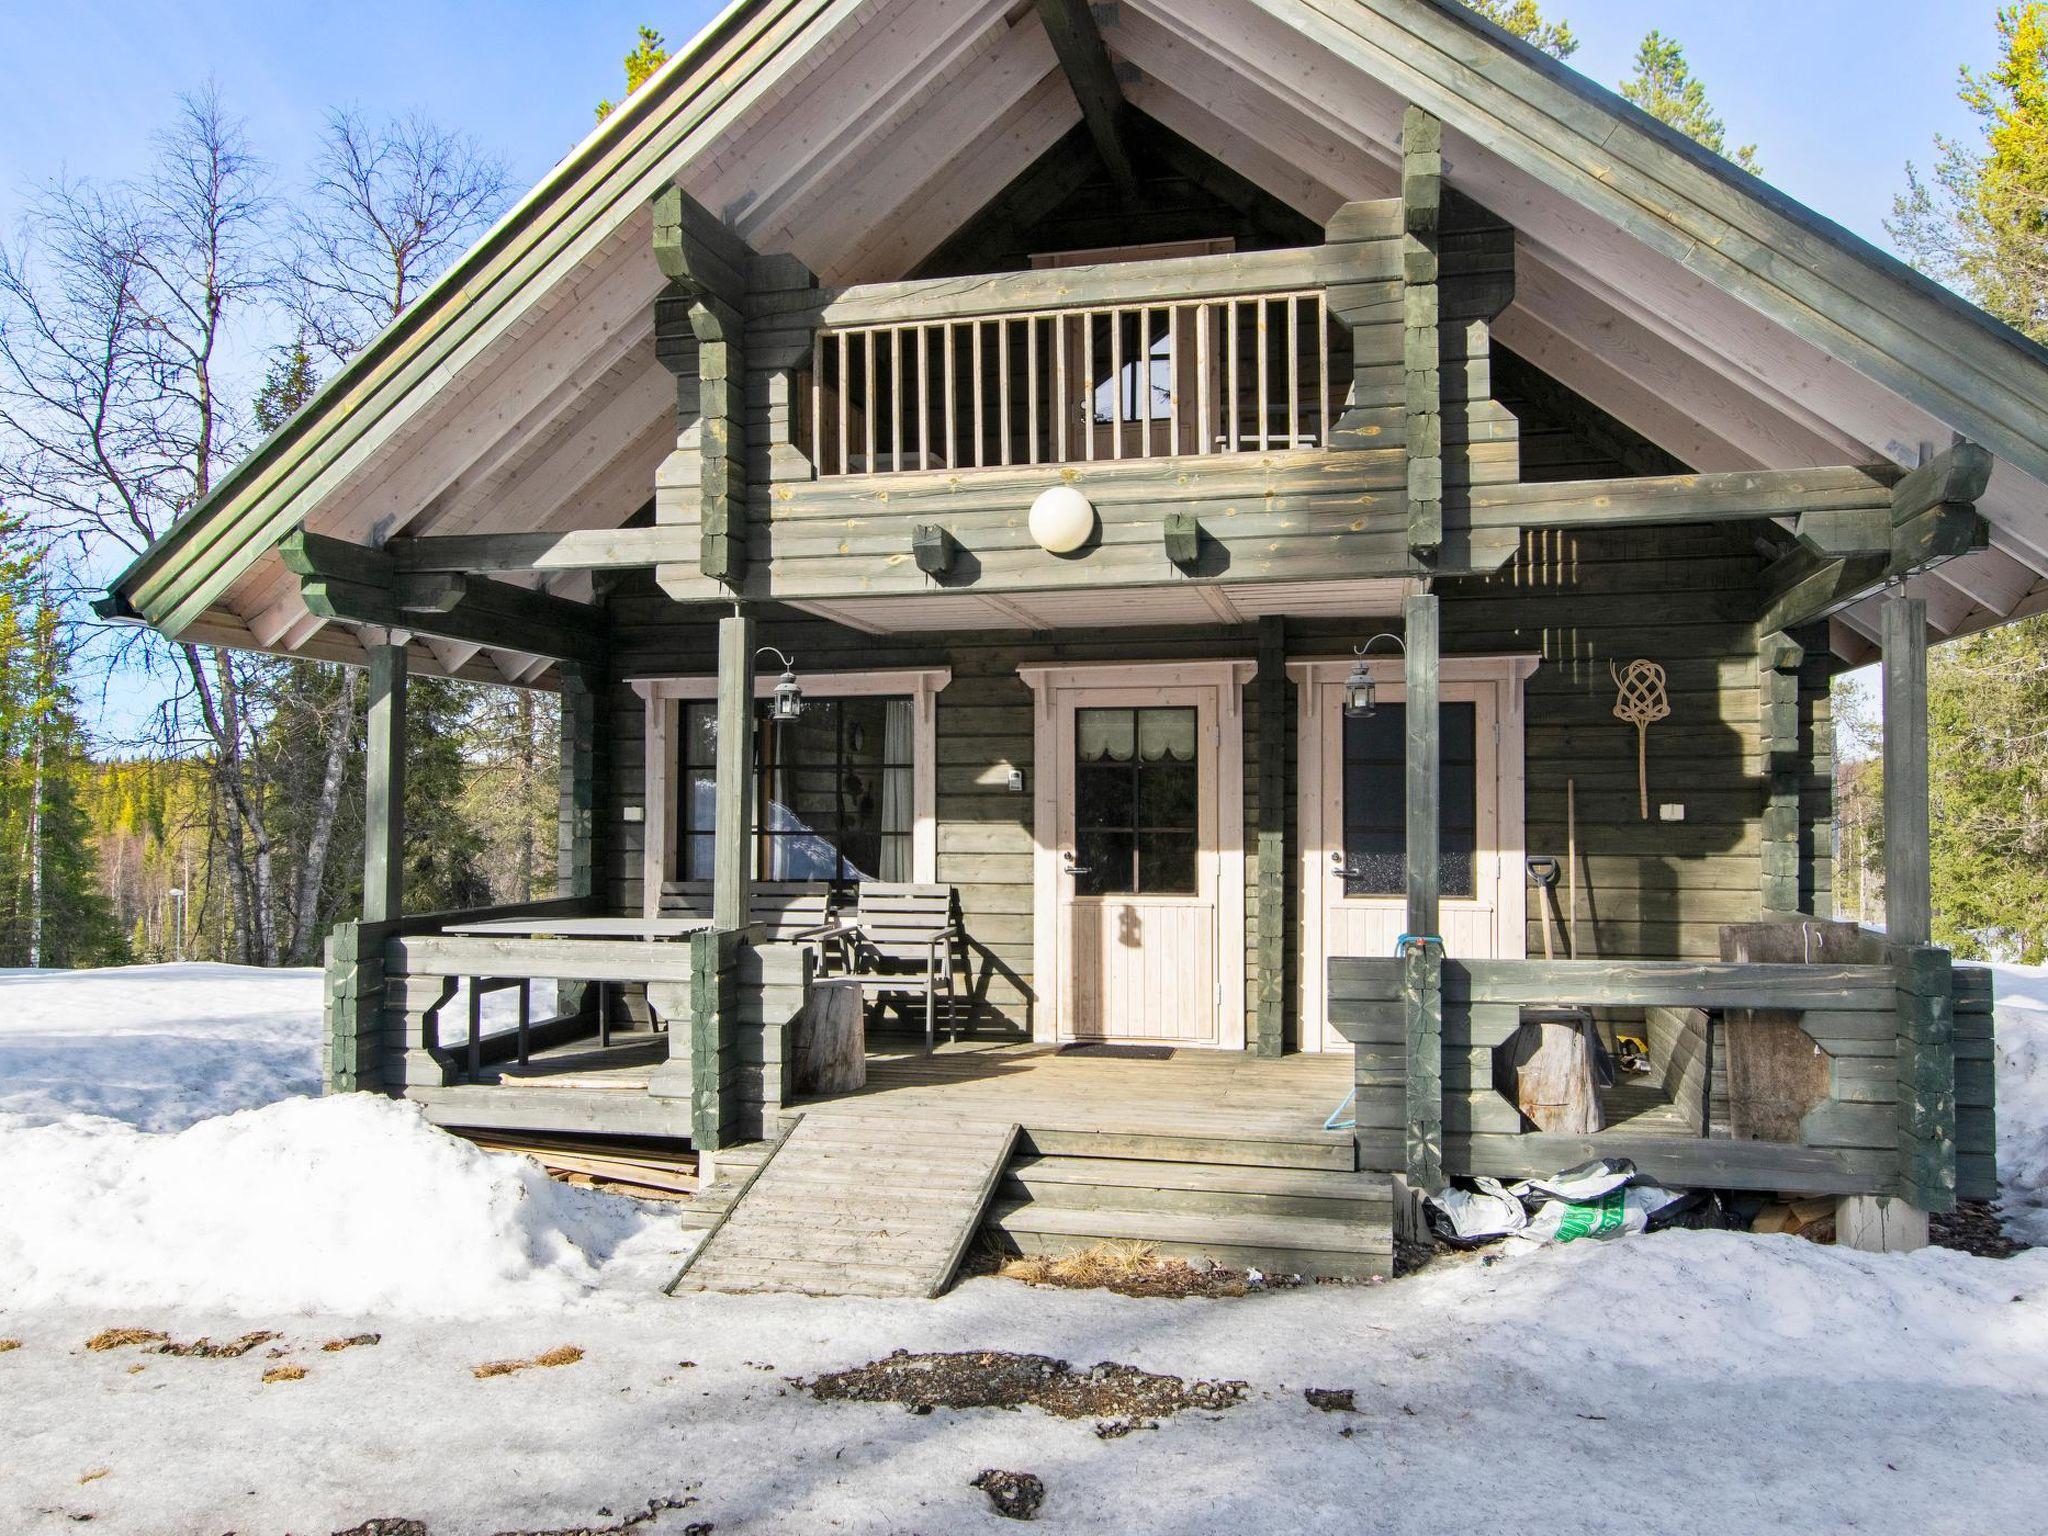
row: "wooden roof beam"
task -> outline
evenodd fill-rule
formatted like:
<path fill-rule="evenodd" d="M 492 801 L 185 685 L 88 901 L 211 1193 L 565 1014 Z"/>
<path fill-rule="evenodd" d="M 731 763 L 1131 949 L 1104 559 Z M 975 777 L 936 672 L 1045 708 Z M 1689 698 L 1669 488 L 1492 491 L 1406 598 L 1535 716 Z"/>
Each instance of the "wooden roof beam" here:
<path fill-rule="evenodd" d="M 607 652 L 601 615 L 590 607 L 496 581 L 447 572 L 406 573 L 387 552 L 299 530 L 284 539 L 279 551 L 287 567 L 298 577 L 308 612 L 321 618 L 411 632 L 494 648 L 516 640 L 522 652 L 602 667 Z"/>
<path fill-rule="evenodd" d="M 1093 143 L 1120 194 L 1128 202 L 1137 202 L 1139 187 L 1128 127 L 1129 108 L 1091 6 L 1084 0 L 1036 0 L 1036 8 L 1079 105 Z"/>

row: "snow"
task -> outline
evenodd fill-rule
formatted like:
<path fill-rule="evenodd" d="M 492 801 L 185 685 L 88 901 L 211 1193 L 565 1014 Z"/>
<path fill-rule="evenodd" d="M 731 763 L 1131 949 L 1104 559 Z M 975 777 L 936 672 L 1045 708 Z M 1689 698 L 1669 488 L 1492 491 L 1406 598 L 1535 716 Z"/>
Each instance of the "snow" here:
<path fill-rule="evenodd" d="M 1993 966 L 1996 1022 L 1998 1163 L 2007 1222 L 2014 1236 L 2033 1243 L 2048 1244 L 2048 967 Z"/>
<path fill-rule="evenodd" d="M 83 1115 L 117 1119 L 151 1132 L 180 1130 L 201 1120 L 297 1094 L 317 1094 L 321 1082 L 322 981 L 319 969 L 265 969 L 219 964 L 191 963 L 82 971 L 0 970 L 0 1123 L 41 1123 Z M 509 990 L 484 995 L 486 1033 L 499 1032 L 516 1020 L 517 994 Z M 461 988 L 441 1012 L 443 1038 L 452 1040 L 466 1028 L 467 992 Z M 552 998 L 537 986 L 534 1017 L 544 1017 Z"/>
<path fill-rule="evenodd" d="M 1678 1232 L 1446 1265 L 1382 1288 L 1316 1287 L 1235 1301 L 1141 1301 L 974 1279 L 936 1303 L 659 1294 L 688 1238 L 660 1209 L 552 1185 L 524 1163 L 444 1137 L 407 1107 L 366 1099 L 307 1101 L 289 1051 L 266 1092 L 253 1070 L 234 1091 L 235 1114 L 197 1118 L 213 1087 L 187 1079 L 151 1094 L 144 1059 L 171 1060 L 162 1040 L 284 1042 L 294 1027 L 280 977 L 210 970 L 202 979 L 133 972 L 35 980 L 41 1023 L 0 1014 L 0 1053 L 37 1038 L 40 1107 L 0 1127 L 0 1338 L 20 1341 L 0 1359 L 0 1531 L 121 1533 L 340 1531 L 377 1517 L 411 1517 L 435 1536 L 613 1524 L 658 1499 L 692 1500 L 635 1530 L 674 1536 L 695 1520 L 732 1532 L 1004 1531 L 971 1479 L 987 1467 L 1036 1472 L 1049 1490 L 1039 1526 L 1053 1532 L 1555 1531 L 1968 1533 L 2038 1529 L 2048 1478 L 2031 1448 L 2048 1440 L 2048 1248 L 1997 1262 L 1940 1250 L 1876 1257 L 1785 1238 Z M 1033 1411 L 933 1411 L 813 1400 L 788 1379 L 854 1366 L 897 1350 L 1013 1349 L 1251 1384 L 1245 1404 L 1113 1439 Z M 2048 972 L 1999 973 L 2001 1153 L 2026 1220 L 2048 1220 Z M 182 1340 L 275 1328 L 281 1337 L 236 1360 L 83 1349 L 109 1326 L 158 1328 Z M 106 1100 L 96 1077 L 61 1060 L 126 1031 L 154 1043 L 131 1061 L 122 1123 L 85 1117 Z M 581 1362 L 481 1381 L 471 1367 L 570 1344 Z M 1322 1414 L 1301 1398 L 1306 1386 L 1355 1389 L 1359 1412 Z M 331 1354 L 321 1342 L 363 1332 L 380 1342 Z M 304 1380 L 264 1384 L 279 1361 L 305 1368 Z M 172 991 L 189 1017 L 163 1022 Z"/>
<path fill-rule="evenodd" d="M 354 1094 L 325 1100 L 297 1099 L 206 1121 L 175 1134 L 150 1134 L 110 1121 L 78 1121 L 0 1134 L 0 1273 L 17 1305 L 181 1306 L 261 1313 L 307 1311 L 455 1316 L 550 1309 L 594 1287 L 604 1262 L 651 1223 L 643 1206 L 555 1184 L 529 1159 L 489 1154 L 430 1125 L 416 1106 Z"/>

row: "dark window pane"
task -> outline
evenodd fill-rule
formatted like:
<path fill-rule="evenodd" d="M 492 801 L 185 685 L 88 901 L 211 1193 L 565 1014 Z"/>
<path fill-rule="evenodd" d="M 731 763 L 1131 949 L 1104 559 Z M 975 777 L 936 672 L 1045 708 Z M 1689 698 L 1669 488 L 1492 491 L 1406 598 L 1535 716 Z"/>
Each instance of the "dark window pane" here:
<path fill-rule="evenodd" d="M 1076 825 L 1081 829 L 1126 828 L 1132 826 L 1133 806 L 1132 770 L 1127 766 L 1114 764 L 1084 764 L 1076 768 Z"/>
<path fill-rule="evenodd" d="M 1193 762 L 1147 762 L 1141 767 L 1138 778 L 1137 823 L 1141 828 L 1194 832 L 1199 824 L 1197 809 L 1199 770 Z"/>
<path fill-rule="evenodd" d="M 683 761 L 688 765 L 709 767 L 715 764 L 716 752 L 716 705 L 708 703 L 692 703 L 684 705 L 683 735 L 684 739 Z"/>
<path fill-rule="evenodd" d="M 1344 813 L 1345 890 L 1348 896 L 1395 895 L 1405 890 L 1406 716 L 1402 704 L 1382 704 L 1371 718 L 1344 720 Z M 1476 768 L 1476 706 L 1465 701 L 1440 704 L 1440 886 L 1446 897 L 1474 896 L 1477 795 Z"/>
<path fill-rule="evenodd" d="M 1197 889 L 1196 866 L 1196 835 L 1191 832 L 1141 832 L 1138 836 L 1138 873 L 1136 892 L 1149 895 L 1194 895 Z"/>
<path fill-rule="evenodd" d="M 1088 829 L 1077 837 L 1075 891 L 1078 896 L 1096 896 L 1134 893 L 1134 835 L 1127 831 Z"/>

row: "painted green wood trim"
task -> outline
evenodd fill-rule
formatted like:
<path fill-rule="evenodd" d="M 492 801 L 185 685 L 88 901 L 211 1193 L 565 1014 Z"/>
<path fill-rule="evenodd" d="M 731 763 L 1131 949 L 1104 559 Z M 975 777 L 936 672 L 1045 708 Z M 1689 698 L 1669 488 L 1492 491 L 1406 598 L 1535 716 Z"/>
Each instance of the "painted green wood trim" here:
<path fill-rule="evenodd" d="M 699 550 L 696 534 L 670 525 L 603 530 L 427 536 L 395 539 L 383 547 L 401 574 L 448 572 L 475 574 L 637 569 L 694 557 Z"/>
<path fill-rule="evenodd" d="M 718 621 L 717 717 L 712 919 L 720 930 L 742 930 L 749 920 L 752 877 L 753 711 L 756 637 L 753 619 L 736 613 Z"/>
<path fill-rule="evenodd" d="M 1362 230 L 1341 244 L 1157 259 L 863 285 L 783 296 L 752 311 L 755 324 L 818 329 L 921 323 L 1101 306 L 1200 300 L 1346 285 L 1394 285 L 1401 276 L 1399 203 L 1346 204 L 1357 211 L 1350 226 Z"/>
<path fill-rule="evenodd" d="M 1402 144 L 1404 387 L 1405 443 L 1408 456 L 1408 542 L 1411 553 L 1427 561 L 1444 541 L 1443 401 L 1439 232 L 1444 196 L 1441 121 L 1411 105 L 1404 117 Z"/>
<path fill-rule="evenodd" d="M 1950 956 L 1946 950 L 1933 945 L 1901 945 L 1894 948 L 1898 979 L 1897 1030 L 1897 1129 L 1900 1161 L 1899 1194 L 1918 1209 L 1936 1213 L 1954 1210 L 1957 1186 L 1957 1078 L 1955 1010 Z"/>
<path fill-rule="evenodd" d="M 1588 481 L 1535 482 L 1473 486 L 1466 496 L 1452 499 L 1468 503 L 1473 526 L 1510 525 L 1531 529 L 1586 529 L 1648 527 L 1715 521 L 1775 520 L 1818 512 L 1875 515 L 1887 513 L 1894 499 L 1885 471 L 1871 467 L 1840 466 L 1797 470 L 1751 470 Z"/>
<path fill-rule="evenodd" d="M 1762 636 L 1759 643 L 1759 733 L 1768 795 L 1762 817 L 1760 908 L 1766 913 L 1795 914 L 1801 909 L 1800 877 L 1801 801 L 1806 766 L 1800 756 L 1800 670 L 1805 658 L 1804 650 L 1787 635 L 1773 631 Z"/>
<path fill-rule="evenodd" d="M 405 645 L 386 643 L 369 647 L 367 720 L 365 758 L 365 840 L 362 917 L 369 924 L 399 918 L 403 910 L 403 867 L 407 670 Z"/>
<path fill-rule="evenodd" d="M 311 612 L 323 617 L 601 665 L 605 644 L 603 615 L 592 607 L 483 577 L 465 577 L 455 590 L 444 585 L 445 573 L 408 574 L 384 551 L 297 529 L 283 540 L 279 550 L 287 569 L 299 578 L 301 594 Z"/>
<path fill-rule="evenodd" d="M 657 357 L 680 376 L 694 374 L 698 465 L 699 567 L 706 578 L 732 585 L 744 574 L 747 555 L 747 408 L 746 313 L 752 252 L 732 231 L 679 187 L 666 187 L 653 203 L 653 251 L 669 286 L 655 304 Z M 679 344 L 685 334 L 695 346 Z"/>
<path fill-rule="evenodd" d="M 369 457 L 407 417 L 410 401 L 520 321 L 528 294 L 568 273 L 671 179 L 680 144 L 719 110 L 751 99 L 772 84 L 772 72 L 815 21 L 845 6 L 843 0 L 739 0 L 630 98 L 525 199 L 287 423 L 222 480 L 206 502 L 143 555 L 114 585 L 153 623 L 172 635 L 201 616 L 216 597 L 300 519 L 311 500 Z"/>
<path fill-rule="evenodd" d="M 580 667 L 564 666 L 560 673 L 560 766 L 558 802 L 558 894 L 563 897 L 593 897 L 599 892 L 604 864 L 599 806 L 606 779 L 603 744 L 608 738 L 599 689 L 602 683 Z"/>
<path fill-rule="evenodd" d="M 1443 1186 L 1443 945 L 1439 934 L 1440 912 L 1440 624 L 1439 599 L 1431 592 L 1408 597 L 1404 603 L 1406 925 L 1410 940 L 1403 959 L 1403 987 L 1406 1016 L 1406 1173 L 1416 1188 L 1434 1192 Z"/>
<path fill-rule="evenodd" d="M 1442 989 L 1443 954 L 1439 943 L 1412 943 L 1402 960 L 1405 1022 L 1405 1170 L 1413 1186 L 1428 1193 L 1440 1190 L 1444 1183 L 1443 1142 L 1444 1129 L 1443 1052 L 1444 1004 Z"/>
<path fill-rule="evenodd" d="M 1139 181 L 1133 162 L 1127 127 L 1129 110 L 1088 0 L 1036 0 L 1036 8 L 1063 72 L 1079 104 L 1088 133 L 1121 198 L 1129 205 L 1139 200 Z"/>
<path fill-rule="evenodd" d="M 1286 846 L 1288 782 L 1287 751 L 1294 724 L 1286 666 L 1285 619 L 1277 614 L 1261 617 L 1258 628 L 1258 668 L 1255 681 L 1258 725 L 1257 752 L 1258 825 L 1256 846 L 1257 878 L 1256 995 L 1252 1027 L 1253 1050 L 1259 1056 L 1278 1057 L 1284 1049 L 1286 978 L 1285 943 L 1289 864 Z"/>
<path fill-rule="evenodd" d="M 693 1146 L 700 1152 L 716 1152 L 734 1138 L 739 1113 L 737 1036 L 739 1025 L 738 970 L 744 932 L 710 928 L 691 936 L 691 1118 Z"/>
<path fill-rule="evenodd" d="M 1923 599 L 1896 596 L 1885 600 L 1881 613 L 1883 727 L 1883 807 L 1885 832 L 1886 932 L 1892 942 L 1906 946 L 1927 945 L 1931 938 L 1931 912 L 1926 609 Z"/>

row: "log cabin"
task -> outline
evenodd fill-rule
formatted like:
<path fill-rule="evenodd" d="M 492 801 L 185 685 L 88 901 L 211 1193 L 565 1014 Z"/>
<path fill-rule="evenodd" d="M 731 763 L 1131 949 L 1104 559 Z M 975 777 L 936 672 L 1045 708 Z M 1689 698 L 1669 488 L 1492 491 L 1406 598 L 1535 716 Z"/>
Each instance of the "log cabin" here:
<path fill-rule="evenodd" d="M 408 1097 L 451 1128 L 692 1148 L 712 1231 L 688 1280 L 732 1288 L 934 1292 L 978 1231 L 1028 1251 L 1117 1239 L 1306 1274 L 1387 1274 L 1395 1225 L 1450 1177 L 1533 1175 L 1612 1155 L 1671 1185 L 1840 1197 L 1844 1241 L 1907 1247 L 1958 1200 L 1995 1194 L 1989 977 L 1930 944 L 1925 678 L 1927 645 L 2048 608 L 2048 353 L 1947 291 L 1447 0 L 736 0 L 108 590 L 101 612 L 189 641 L 366 666 L 371 689 L 364 906 L 328 944 L 328 1085 Z M 404 696 L 414 673 L 558 691 L 563 724 L 559 896 L 518 908 L 421 914 L 402 891 Z M 1887 931 L 1834 922 L 1831 678 L 1875 661 L 1883 675 Z M 1643 1058 L 1560 1125 L 1517 1094 L 1532 1047 L 1584 1064 L 1624 1036 Z M 486 1035 L 455 998 L 555 981 L 554 1015 Z"/>

